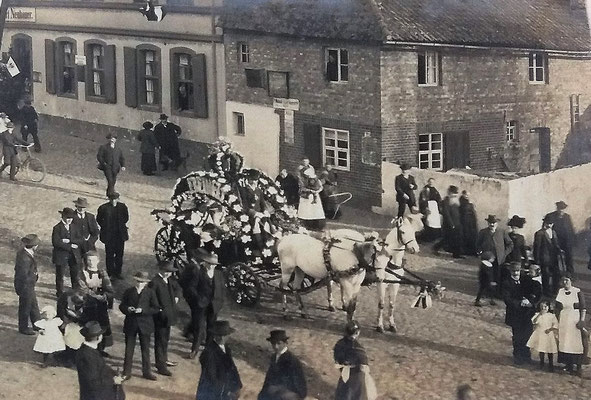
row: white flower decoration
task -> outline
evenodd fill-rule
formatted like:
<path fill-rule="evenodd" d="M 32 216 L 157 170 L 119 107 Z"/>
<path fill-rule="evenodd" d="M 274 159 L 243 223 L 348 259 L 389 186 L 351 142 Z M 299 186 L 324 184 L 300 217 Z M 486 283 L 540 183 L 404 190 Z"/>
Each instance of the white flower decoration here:
<path fill-rule="evenodd" d="M 273 187 L 269 187 L 268 189 L 268 193 L 272 194 L 273 195 L 277 194 L 277 190 Z"/>
<path fill-rule="evenodd" d="M 246 233 L 248 233 L 252 230 L 251 229 L 250 225 L 245 225 L 242 227 L 242 231 Z"/>
<path fill-rule="evenodd" d="M 265 249 L 262 251 L 262 255 L 265 257 L 269 257 L 273 254 L 272 253 L 270 249 Z"/>
<path fill-rule="evenodd" d="M 260 182 L 266 185 L 269 183 L 267 179 L 262 178 L 261 177 Z"/>
<path fill-rule="evenodd" d="M 240 221 L 244 222 L 248 222 L 249 220 L 249 219 L 248 215 L 244 215 L 246 214 L 240 216 Z"/>
<path fill-rule="evenodd" d="M 279 203 L 285 203 L 286 200 L 285 197 L 281 196 L 276 196 L 276 201 Z"/>
<path fill-rule="evenodd" d="M 251 237 L 248 235 L 243 235 L 240 239 L 242 242 L 243 243 L 245 244 L 251 241 Z"/>
<path fill-rule="evenodd" d="M 233 206 L 233 210 L 236 212 L 240 212 L 242 211 L 242 207 L 239 205 L 237 204 Z"/>
<path fill-rule="evenodd" d="M 262 264 L 262 259 L 260 257 L 256 257 L 253 263 L 256 264 Z"/>
<path fill-rule="evenodd" d="M 265 243 L 267 247 L 272 247 L 274 245 L 275 241 L 272 239 L 269 240 L 265 242 L 267 243 Z"/>
<path fill-rule="evenodd" d="M 233 194 L 230 194 L 228 198 L 228 202 L 231 203 L 233 203 L 237 201 L 238 199 L 238 197 Z"/>
<path fill-rule="evenodd" d="M 224 178 L 219 178 L 218 181 L 220 183 L 225 183 L 228 181 Z"/>
<path fill-rule="evenodd" d="M 213 243 L 216 248 L 219 248 L 221 245 L 221 240 L 214 240 L 214 242 Z"/>
<path fill-rule="evenodd" d="M 245 254 L 249 256 L 252 255 L 252 250 L 249 248 L 245 248 Z"/>
<path fill-rule="evenodd" d="M 231 189 L 232 188 L 228 185 L 223 185 L 220 190 L 225 193 L 230 191 Z"/>

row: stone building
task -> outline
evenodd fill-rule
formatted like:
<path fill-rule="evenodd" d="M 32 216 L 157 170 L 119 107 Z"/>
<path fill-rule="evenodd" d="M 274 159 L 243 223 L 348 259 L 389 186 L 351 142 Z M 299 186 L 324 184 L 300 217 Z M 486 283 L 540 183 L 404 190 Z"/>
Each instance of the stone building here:
<path fill-rule="evenodd" d="M 226 61 L 226 114 L 228 134 L 247 157 L 247 161 L 274 174 L 283 167 L 293 170 L 306 155 L 317 168 L 332 163 L 338 171 L 340 191 L 353 191 L 357 204 L 370 207 L 381 203 L 381 161 L 409 162 L 416 167 L 444 171 L 455 167 L 491 170 L 543 171 L 591 160 L 588 126 L 591 119 L 591 44 L 584 0 L 313 0 L 290 1 L 272 0 L 227 0 L 223 20 Z"/>
<path fill-rule="evenodd" d="M 225 116 L 223 44 L 221 30 L 215 26 L 216 0 L 169 0 L 166 5 L 167 14 L 161 22 L 149 22 L 139 11 L 146 3 L 142 1 L 121 0 L 89 2 L 69 0 L 11 0 L 8 10 L 2 46 L 2 52 L 10 52 L 29 83 L 29 90 L 37 110 L 54 125 L 63 126 L 64 131 L 92 135 L 106 130 L 115 131 L 139 130 L 145 120 L 157 121 L 160 113 L 168 114 L 171 120 L 183 128 L 182 138 L 197 142 L 212 142 L 224 130 Z"/>

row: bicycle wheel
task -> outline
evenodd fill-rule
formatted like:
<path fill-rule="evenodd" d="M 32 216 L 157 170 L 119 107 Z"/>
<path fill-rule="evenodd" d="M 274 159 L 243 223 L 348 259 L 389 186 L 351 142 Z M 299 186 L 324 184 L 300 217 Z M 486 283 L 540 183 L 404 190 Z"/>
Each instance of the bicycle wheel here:
<path fill-rule="evenodd" d="M 25 161 L 21 167 L 22 171 L 28 180 L 35 182 L 41 182 L 45 178 L 46 172 L 45 166 L 41 160 L 34 157 L 30 157 Z"/>

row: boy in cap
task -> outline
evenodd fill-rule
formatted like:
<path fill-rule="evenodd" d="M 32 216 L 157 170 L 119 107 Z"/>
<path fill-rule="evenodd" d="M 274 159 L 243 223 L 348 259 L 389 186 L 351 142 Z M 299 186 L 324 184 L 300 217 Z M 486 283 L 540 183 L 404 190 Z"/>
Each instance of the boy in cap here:
<path fill-rule="evenodd" d="M 29 146 L 29 143 L 13 135 L 14 125 L 10 120 L 6 124 L 6 130 L 0 133 L 0 140 L 2 145 L 4 161 L 0 168 L 0 176 L 6 167 L 10 166 L 10 173 L 9 171 L 10 180 L 14 181 L 18 180 L 15 177 L 18 169 L 20 166 L 20 160 L 17 151 L 17 146 Z"/>
<path fill-rule="evenodd" d="M 30 234 L 25 236 L 21 240 L 24 247 L 17 251 L 16 255 L 15 266 L 14 286 L 16 292 L 19 297 L 18 324 L 19 332 L 26 335 L 35 335 L 34 330 L 29 327 L 29 319 L 32 325 L 41 318 L 36 295 L 35 288 L 38 277 L 37 263 L 35 257 L 35 253 L 40 243 L 39 237 L 35 234 Z"/>
<path fill-rule="evenodd" d="M 52 260 L 56 268 L 56 293 L 58 298 L 63 293 L 64 289 L 63 279 L 65 268 L 69 267 L 72 288 L 79 288 L 79 270 L 82 262 L 79 244 L 77 242 L 77 237 L 75 230 L 72 226 L 73 219 L 76 213 L 73 209 L 66 207 L 61 212 L 61 221 L 53 227 L 52 236 L 52 243 L 53 247 Z"/>
<path fill-rule="evenodd" d="M 97 153 L 98 169 L 102 170 L 107 181 L 107 187 L 106 194 L 107 196 L 115 192 L 115 187 L 117 176 L 120 171 L 125 171 L 125 159 L 121 150 L 116 144 L 117 138 L 117 134 L 108 134 L 106 137 L 108 141 L 107 143 L 100 146 Z"/>
<path fill-rule="evenodd" d="M 274 351 L 265 379 L 262 389 L 258 396 L 258 400 L 301 400 L 305 398 L 307 394 L 307 386 L 301 363 L 288 349 L 288 337 L 285 330 L 278 329 L 270 331 L 270 335 L 267 339 L 270 343 Z"/>
<path fill-rule="evenodd" d="M 160 147 L 160 158 L 159 162 L 162 166 L 162 170 L 167 170 L 170 166 L 172 170 L 176 171 L 181 162 L 179 142 L 178 137 L 181 135 L 182 131 L 179 126 L 168 121 L 168 116 L 164 113 L 160 115 L 160 121 L 154 128 L 154 135 Z"/>

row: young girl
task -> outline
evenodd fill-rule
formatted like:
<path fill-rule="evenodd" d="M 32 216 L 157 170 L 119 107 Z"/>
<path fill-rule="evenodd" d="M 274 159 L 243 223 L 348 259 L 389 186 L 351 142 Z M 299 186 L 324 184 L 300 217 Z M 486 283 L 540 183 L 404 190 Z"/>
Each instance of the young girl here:
<path fill-rule="evenodd" d="M 34 323 L 40 330 L 40 334 L 37 338 L 33 350 L 43 354 L 43 368 L 47 367 L 49 364 L 49 355 L 65 350 L 65 343 L 62 334 L 59 328 L 63 322 L 61 319 L 56 317 L 56 309 L 52 306 L 44 306 L 41 311 L 43 319 L 40 320 Z"/>
<path fill-rule="evenodd" d="M 554 372 L 554 365 L 553 367 L 554 356 L 558 351 L 556 336 L 558 329 L 558 321 L 555 315 L 549 312 L 549 303 L 543 300 L 539 305 L 539 312 L 535 314 L 532 320 L 535 329 L 526 345 L 534 351 L 539 352 L 540 364 L 540 369 L 544 369 L 544 354 L 548 353 L 549 372 Z"/>

